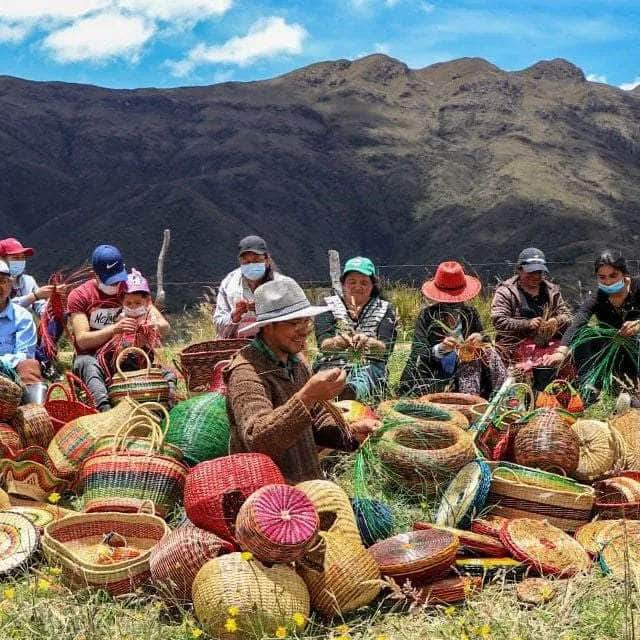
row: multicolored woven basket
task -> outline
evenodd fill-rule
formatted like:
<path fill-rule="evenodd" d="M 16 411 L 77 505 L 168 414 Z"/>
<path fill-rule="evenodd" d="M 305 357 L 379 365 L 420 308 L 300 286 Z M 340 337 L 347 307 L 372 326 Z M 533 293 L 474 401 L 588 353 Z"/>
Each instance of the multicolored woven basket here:
<path fill-rule="evenodd" d="M 64 493 L 70 489 L 70 483 L 66 480 L 57 476 L 49 469 L 40 463 L 29 460 L 23 460 L 18 462 L 8 459 L 0 459 L 0 483 L 10 494 L 27 497 L 39 501 L 46 501 L 51 493 Z"/>
<path fill-rule="evenodd" d="M 28 404 L 17 407 L 12 422 L 26 446 L 33 445 L 39 446 L 46 449 L 54 435 L 55 429 L 49 416 L 44 406 L 36 404 Z"/>
<path fill-rule="evenodd" d="M 115 362 L 116 370 L 108 387 L 109 400 L 112 405 L 117 405 L 124 397 L 129 397 L 139 402 L 157 402 L 166 406 L 169 402 L 170 397 L 168 381 L 163 377 L 163 371 L 158 367 L 153 366 L 149 357 L 145 351 L 136 347 L 130 347 L 122 350 L 118 355 Z M 138 356 L 143 358 L 146 363 L 146 369 L 131 371 L 122 371 L 122 364 L 127 357 Z"/>

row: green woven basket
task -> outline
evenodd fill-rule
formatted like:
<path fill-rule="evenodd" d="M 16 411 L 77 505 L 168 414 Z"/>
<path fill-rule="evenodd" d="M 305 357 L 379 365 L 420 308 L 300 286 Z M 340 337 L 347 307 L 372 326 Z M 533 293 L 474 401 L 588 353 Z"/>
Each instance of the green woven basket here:
<path fill-rule="evenodd" d="M 230 426 L 226 406 L 226 398 L 218 393 L 206 393 L 177 404 L 170 412 L 170 425 L 165 438 L 165 442 L 176 446 L 182 450 L 184 461 L 191 465 L 222 456 L 229 455 Z"/>

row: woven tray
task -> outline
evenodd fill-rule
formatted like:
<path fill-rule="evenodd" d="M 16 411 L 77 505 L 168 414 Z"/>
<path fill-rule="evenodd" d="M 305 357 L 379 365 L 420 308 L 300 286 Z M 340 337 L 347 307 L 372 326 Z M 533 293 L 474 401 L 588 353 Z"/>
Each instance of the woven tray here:
<path fill-rule="evenodd" d="M 37 549 L 39 541 L 38 530 L 30 520 L 23 515 L 6 511 L 8 512 L 0 512 L 0 574 L 5 574 L 20 567 L 30 559 Z"/>
<path fill-rule="evenodd" d="M 413 529 L 417 531 L 434 529 L 448 532 L 457 537 L 460 543 L 460 547 L 458 551 L 461 555 L 465 555 L 465 552 L 492 557 L 503 557 L 509 554 L 508 552 L 500 541 L 490 536 L 459 529 L 448 527 L 444 527 L 425 522 L 417 522 L 413 523 Z"/>
<path fill-rule="evenodd" d="M 482 588 L 482 578 L 478 576 L 456 576 L 438 580 L 429 585 L 422 588 L 418 596 L 418 600 L 423 603 L 435 605 L 442 604 L 451 604 L 463 601 L 480 591 Z"/>

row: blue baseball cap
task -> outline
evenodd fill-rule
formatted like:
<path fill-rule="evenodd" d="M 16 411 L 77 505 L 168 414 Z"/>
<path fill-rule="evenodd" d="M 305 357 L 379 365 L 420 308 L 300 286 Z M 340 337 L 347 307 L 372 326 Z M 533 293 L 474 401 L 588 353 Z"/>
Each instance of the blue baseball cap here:
<path fill-rule="evenodd" d="M 117 247 L 110 245 L 99 245 L 93 252 L 91 261 L 93 269 L 101 282 L 106 285 L 113 285 L 127 280 L 127 273 L 122 255 Z"/>

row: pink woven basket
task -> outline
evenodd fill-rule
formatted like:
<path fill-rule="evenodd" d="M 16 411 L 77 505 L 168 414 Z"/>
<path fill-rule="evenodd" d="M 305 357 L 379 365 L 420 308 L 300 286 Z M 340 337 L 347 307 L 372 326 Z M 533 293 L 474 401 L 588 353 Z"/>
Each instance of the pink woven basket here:
<path fill-rule="evenodd" d="M 290 486 L 273 484 L 264 487 L 253 493 L 240 508 L 236 521 L 236 538 L 243 549 L 250 551 L 261 561 L 288 563 L 301 559 L 309 545 L 314 541 L 319 525 L 319 517 L 313 504 L 307 496 L 300 490 Z"/>

